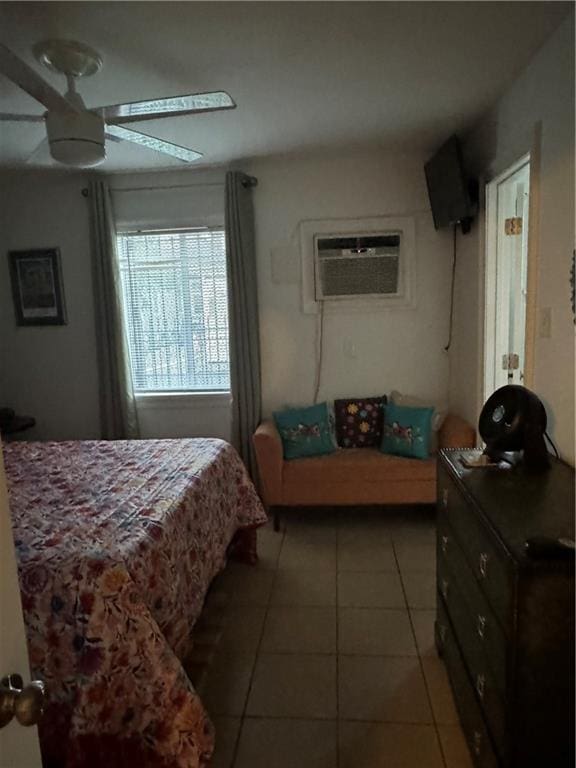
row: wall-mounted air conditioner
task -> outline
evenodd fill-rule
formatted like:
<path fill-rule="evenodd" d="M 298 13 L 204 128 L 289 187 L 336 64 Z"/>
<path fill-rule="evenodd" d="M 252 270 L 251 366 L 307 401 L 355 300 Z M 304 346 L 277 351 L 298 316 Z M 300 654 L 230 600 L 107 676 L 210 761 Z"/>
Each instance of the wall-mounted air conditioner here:
<path fill-rule="evenodd" d="M 330 312 L 353 310 L 371 310 L 413 306 L 413 289 L 415 268 L 414 249 L 414 222 L 412 218 L 393 218 L 382 217 L 373 219 L 306 221 L 300 224 L 302 267 L 302 292 L 304 313 L 317 312 L 321 303 Z"/>
<path fill-rule="evenodd" d="M 381 297 L 396 297 L 402 294 L 400 260 L 401 233 L 388 233 L 384 234 L 365 234 L 341 236 L 315 236 L 315 300 Z"/>

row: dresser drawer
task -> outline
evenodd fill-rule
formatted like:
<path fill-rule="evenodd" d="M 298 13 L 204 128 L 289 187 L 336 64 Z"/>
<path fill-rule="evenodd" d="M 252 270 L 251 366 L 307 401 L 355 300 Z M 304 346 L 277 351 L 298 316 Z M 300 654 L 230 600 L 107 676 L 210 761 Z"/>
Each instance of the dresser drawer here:
<path fill-rule="evenodd" d="M 467 609 L 468 620 L 471 625 L 471 640 L 478 649 L 478 653 L 483 654 L 492 673 L 495 682 L 502 698 L 506 698 L 510 683 L 508 651 L 509 644 L 492 610 L 471 571 L 465 556 L 447 520 L 445 514 L 441 509 L 437 522 L 437 552 L 438 574 L 443 568 L 442 563 L 445 563 L 453 578 L 457 580 L 457 586 Z M 441 592 L 442 586 L 439 578 L 438 588 Z"/>
<path fill-rule="evenodd" d="M 502 759 L 508 754 L 508 748 L 506 710 L 502 692 L 496 682 L 484 648 L 478 636 L 476 624 L 472 616 L 459 588 L 460 582 L 449 569 L 445 560 L 441 559 L 438 563 L 438 582 L 444 605 L 454 631 L 467 672 L 473 686 L 478 704 L 482 711 L 498 753 Z"/>
<path fill-rule="evenodd" d="M 439 594 L 437 601 L 436 641 L 438 650 L 446 665 L 460 718 L 474 764 L 476 768 L 499 768 L 499 763 L 473 689 L 471 684 L 445 608 Z"/>
<path fill-rule="evenodd" d="M 513 636 L 513 613 L 515 582 L 514 570 L 508 560 L 506 554 L 476 513 L 466 502 L 442 465 L 438 474 L 438 502 L 467 560 L 469 567 L 498 620 L 509 637 Z"/>
<path fill-rule="evenodd" d="M 548 471 L 533 474 L 521 461 L 511 470 L 465 469 L 461 459 L 470 457 L 470 450 L 441 450 L 438 462 L 438 645 L 442 646 L 467 736 L 472 747 L 488 733 L 487 757 L 475 759 L 477 768 L 486 760 L 497 760 L 501 768 L 567 768 L 574 765 L 574 568 L 552 559 L 527 559 L 524 544 L 529 537 L 564 536 L 574 538 L 575 469 L 551 457 Z M 478 682 L 481 694 L 474 689 Z"/>

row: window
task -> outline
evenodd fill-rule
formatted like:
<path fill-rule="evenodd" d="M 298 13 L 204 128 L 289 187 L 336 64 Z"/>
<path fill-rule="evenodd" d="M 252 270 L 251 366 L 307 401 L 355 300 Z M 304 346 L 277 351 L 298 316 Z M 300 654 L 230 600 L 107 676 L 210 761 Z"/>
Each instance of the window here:
<path fill-rule="evenodd" d="M 230 386 L 229 368 L 228 318 L 225 238 L 223 229 L 204 229 L 120 234 L 117 239 L 122 287 L 123 307 L 127 331 L 134 388 L 136 392 L 181 392 L 228 391 Z"/>

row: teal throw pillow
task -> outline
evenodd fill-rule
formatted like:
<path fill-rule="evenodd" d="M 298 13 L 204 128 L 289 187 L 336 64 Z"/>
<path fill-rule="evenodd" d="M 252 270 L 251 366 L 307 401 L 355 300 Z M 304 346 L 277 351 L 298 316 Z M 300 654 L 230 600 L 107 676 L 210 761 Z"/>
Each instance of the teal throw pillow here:
<path fill-rule="evenodd" d="M 285 460 L 333 453 L 336 449 L 331 429 L 329 409 L 326 402 L 305 408 L 293 409 L 273 413 L 273 417 L 281 437 L 283 445 L 283 453 Z"/>
<path fill-rule="evenodd" d="M 381 447 L 381 452 L 412 458 L 425 459 L 429 458 L 429 449 L 432 427 L 432 418 L 434 411 L 434 407 L 413 407 L 399 406 L 390 402 L 386 407 L 384 419 L 383 436 Z"/>

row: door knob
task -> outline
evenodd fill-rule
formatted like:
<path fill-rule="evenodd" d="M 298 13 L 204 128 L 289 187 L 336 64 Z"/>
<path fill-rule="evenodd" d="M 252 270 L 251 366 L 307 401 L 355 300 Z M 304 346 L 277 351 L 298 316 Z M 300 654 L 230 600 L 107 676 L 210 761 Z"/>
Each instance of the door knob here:
<path fill-rule="evenodd" d="M 23 687 L 22 677 L 17 674 L 12 674 L 0 679 L 0 728 L 4 727 L 15 717 L 18 722 L 24 726 L 36 725 L 42 717 L 46 700 L 45 686 L 43 682 L 36 680 Z"/>

